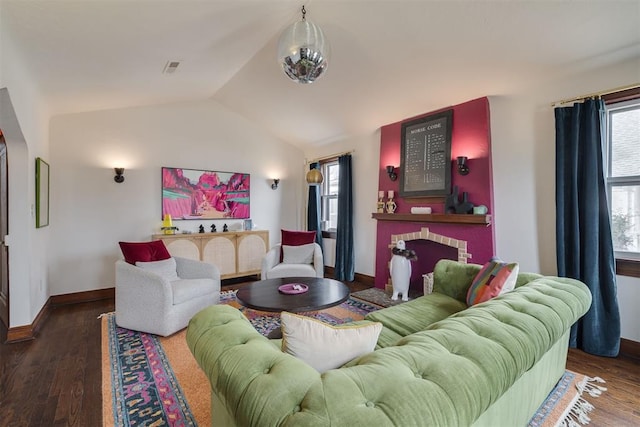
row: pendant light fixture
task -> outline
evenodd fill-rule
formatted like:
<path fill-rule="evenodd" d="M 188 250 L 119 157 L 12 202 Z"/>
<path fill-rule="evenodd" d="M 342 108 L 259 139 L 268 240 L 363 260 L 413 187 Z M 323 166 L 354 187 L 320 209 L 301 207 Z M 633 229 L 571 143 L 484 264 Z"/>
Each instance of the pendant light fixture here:
<path fill-rule="evenodd" d="M 321 29 L 316 25 L 306 19 L 306 11 L 303 4 L 301 11 L 302 15 L 302 20 L 294 23 L 286 29 L 281 35 L 278 42 L 277 58 L 287 76 L 295 82 L 305 84 L 312 83 L 326 72 L 330 48 Z"/>
<path fill-rule="evenodd" d="M 311 169 L 307 172 L 306 177 L 306 182 L 310 185 L 318 185 L 322 184 L 323 180 L 323 176 L 320 170 L 318 169 Z"/>

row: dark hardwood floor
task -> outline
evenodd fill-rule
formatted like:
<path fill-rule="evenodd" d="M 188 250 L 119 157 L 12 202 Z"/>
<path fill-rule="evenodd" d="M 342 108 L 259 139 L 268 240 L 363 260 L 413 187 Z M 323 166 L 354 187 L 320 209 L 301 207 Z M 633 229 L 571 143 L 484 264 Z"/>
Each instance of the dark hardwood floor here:
<path fill-rule="evenodd" d="M 595 398 L 585 394 L 585 399 L 596 407 L 590 414 L 591 422 L 588 426 L 640 426 L 640 360 L 623 357 L 611 358 L 594 356 L 575 349 L 570 349 L 567 364 L 567 369 L 593 377 L 598 376 L 604 379 L 606 383 L 601 385 L 607 387 L 607 391 L 599 397 Z"/>
<path fill-rule="evenodd" d="M 115 310 L 113 299 L 93 302 L 54 307 L 35 340 L 11 344 L 0 344 L 0 426 L 75 426 L 90 427 L 102 425 L 101 360 L 101 334 L 99 314 Z M 598 398 L 587 398 L 596 408 L 591 415 L 591 426 L 640 426 L 640 361 L 627 358 L 605 358 L 589 355 L 578 350 L 570 349 L 567 368 L 584 374 L 603 377 L 607 382 L 608 391 Z M 354 291 L 366 288 L 365 284 L 353 283 L 350 287 Z M 233 289 L 241 287 L 241 282 L 222 288 Z"/>
<path fill-rule="evenodd" d="M 55 307 L 34 340 L 0 345 L 0 426 L 102 426 L 101 357 L 101 334 L 99 314 L 115 310 L 113 299 L 93 302 Z"/>

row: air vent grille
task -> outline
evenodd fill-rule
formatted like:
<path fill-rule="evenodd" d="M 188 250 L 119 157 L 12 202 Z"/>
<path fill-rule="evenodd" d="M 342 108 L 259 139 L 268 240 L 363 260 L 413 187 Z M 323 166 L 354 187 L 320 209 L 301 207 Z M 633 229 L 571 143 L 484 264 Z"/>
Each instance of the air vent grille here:
<path fill-rule="evenodd" d="M 163 72 L 163 73 L 168 74 L 174 73 L 180 64 L 180 62 L 178 61 L 168 61 L 165 66 Z"/>

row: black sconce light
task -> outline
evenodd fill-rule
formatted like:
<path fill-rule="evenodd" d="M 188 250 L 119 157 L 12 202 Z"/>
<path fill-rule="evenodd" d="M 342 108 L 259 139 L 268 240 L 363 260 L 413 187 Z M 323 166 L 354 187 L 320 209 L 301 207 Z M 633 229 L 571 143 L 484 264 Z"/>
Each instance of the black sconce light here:
<path fill-rule="evenodd" d="M 467 163 L 467 159 L 468 160 L 466 156 L 459 156 L 457 157 L 457 161 L 458 173 L 461 175 L 466 175 L 470 172 L 469 168 L 466 163 Z"/>
<path fill-rule="evenodd" d="M 397 179 L 397 175 L 395 171 L 395 167 L 392 165 L 387 165 L 386 168 L 387 173 L 391 181 L 396 181 Z"/>
<path fill-rule="evenodd" d="M 124 168 L 114 168 L 115 174 L 114 180 L 116 183 L 120 183 L 124 182 L 125 178 L 123 175 L 124 173 Z"/>
<path fill-rule="evenodd" d="M 278 187 L 280 179 L 273 179 L 273 183 L 271 185 L 272 190 L 276 190 Z"/>

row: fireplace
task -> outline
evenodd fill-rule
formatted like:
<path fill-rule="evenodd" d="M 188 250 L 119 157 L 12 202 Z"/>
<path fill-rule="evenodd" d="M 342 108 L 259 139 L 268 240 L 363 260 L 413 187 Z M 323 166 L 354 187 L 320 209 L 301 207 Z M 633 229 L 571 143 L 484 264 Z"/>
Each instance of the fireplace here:
<path fill-rule="evenodd" d="M 470 174 L 460 175 L 452 169 L 451 186 L 457 186 L 460 193 L 467 192 L 469 201 L 476 206 L 485 205 L 488 210 L 487 215 L 452 214 L 445 211 L 445 197 L 411 198 L 401 196 L 394 198 L 397 208 L 395 213 L 371 214 L 376 221 L 376 241 L 375 286 L 383 290 L 389 282 L 389 262 L 392 255 L 390 248 L 400 238 L 409 242 L 409 248 L 415 250 L 419 258 L 417 262 L 412 262 L 412 270 L 415 274 L 412 287 L 420 289 L 421 275 L 430 272 L 438 259 L 447 258 L 459 261 L 483 264 L 496 255 L 495 239 L 491 146 L 490 107 L 488 98 L 484 97 L 450 107 L 454 115 L 451 146 L 451 161 L 455 162 L 457 156 L 469 157 Z M 391 181 L 386 171 L 386 165 L 402 166 L 401 156 L 402 123 L 440 111 L 432 111 L 427 113 L 383 126 L 380 130 L 380 155 L 377 191 L 387 192 L 392 191 L 399 195 L 403 175 L 401 170 L 397 181 Z M 430 207 L 433 214 L 414 214 L 410 211 L 414 207 Z"/>
<path fill-rule="evenodd" d="M 467 241 L 454 238 L 431 232 L 429 228 L 423 227 L 418 231 L 399 234 L 392 234 L 388 248 L 390 250 L 396 246 L 397 241 L 404 240 L 407 248 L 415 251 L 418 259 L 412 263 L 412 273 L 410 283 L 410 289 L 414 291 L 423 291 L 424 275 L 433 271 L 435 264 L 441 259 L 451 259 L 465 264 L 472 256 L 467 250 Z M 384 288 L 391 289 L 391 279 L 389 276 Z"/>

